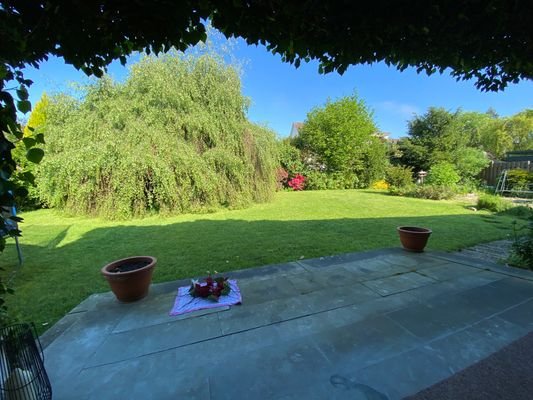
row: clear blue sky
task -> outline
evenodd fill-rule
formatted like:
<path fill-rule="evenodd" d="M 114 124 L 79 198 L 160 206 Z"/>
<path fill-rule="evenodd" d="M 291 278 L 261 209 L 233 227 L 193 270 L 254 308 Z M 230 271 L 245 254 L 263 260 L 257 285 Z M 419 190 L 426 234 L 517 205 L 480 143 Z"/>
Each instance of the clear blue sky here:
<path fill-rule="evenodd" d="M 533 82 L 525 81 L 509 86 L 504 92 L 486 93 L 475 89 L 473 81 L 457 82 L 447 74 L 430 76 L 419 74 L 413 69 L 400 72 L 381 63 L 370 66 L 353 66 L 342 77 L 336 73 L 322 75 L 318 73 L 318 64 L 314 62 L 302 65 L 297 69 L 293 66 L 282 62 L 280 56 L 270 54 L 264 47 L 248 46 L 240 39 L 233 51 L 235 57 L 244 63 L 242 80 L 244 94 L 252 99 L 252 104 L 249 110 L 249 118 L 253 121 L 267 124 L 281 137 L 289 135 L 292 122 L 304 121 L 307 113 L 314 107 L 322 105 L 329 98 L 333 99 L 356 92 L 374 112 L 375 122 L 380 130 L 391 133 L 392 138 L 406 135 L 406 122 L 415 114 L 422 114 L 431 106 L 443 107 L 450 110 L 459 109 L 484 112 L 491 106 L 500 115 L 505 116 L 514 114 L 526 108 L 533 108 Z M 86 76 L 60 59 L 53 58 L 42 64 L 40 70 L 28 69 L 25 75 L 36 83 L 30 88 L 30 99 L 34 105 L 43 92 L 52 93 L 69 89 L 69 82 L 87 82 Z M 110 65 L 109 72 L 115 79 L 123 80 L 128 70 L 117 62 Z M 130 58 L 131 62 L 138 60 L 138 56 Z"/>

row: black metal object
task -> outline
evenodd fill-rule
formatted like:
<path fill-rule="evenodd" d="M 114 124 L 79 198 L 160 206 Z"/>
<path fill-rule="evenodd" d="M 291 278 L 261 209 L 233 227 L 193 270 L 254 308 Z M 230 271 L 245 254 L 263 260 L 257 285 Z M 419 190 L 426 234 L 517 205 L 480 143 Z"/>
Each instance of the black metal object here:
<path fill-rule="evenodd" d="M 8 326 L 0 329 L 0 399 L 13 400 L 31 400 L 52 399 L 52 394 L 51 385 L 44 366 L 44 357 L 42 349 L 34 324 L 21 323 Z"/>
<path fill-rule="evenodd" d="M 0 236 L 11 236 L 9 233 L 10 230 L 18 230 L 18 225 L 16 221 L 10 218 L 17 216 L 17 211 L 14 205 L 10 207 L 1 207 L 0 210 L 1 216 L 4 220 L 4 227 L 0 229 Z M 19 243 L 18 236 L 12 236 L 15 240 L 16 247 L 19 261 L 19 266 L 22 266 L 23 260 L 22 252 Z"/>

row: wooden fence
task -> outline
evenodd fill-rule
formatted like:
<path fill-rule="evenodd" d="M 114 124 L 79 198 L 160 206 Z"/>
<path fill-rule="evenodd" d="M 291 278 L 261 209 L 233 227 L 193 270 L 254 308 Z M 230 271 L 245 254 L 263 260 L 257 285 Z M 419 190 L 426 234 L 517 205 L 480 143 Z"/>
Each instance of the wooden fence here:
<path fill-rule="evenodd" d="M 499 177 L 503 170 L 518 169 L 524 169 L 529 171 L 533 171 L 533 162 L 529 161 L 514 161 L 510 162 L 504 161 L 491 161 L 491 163 L 486 169 L 481 172 L 480 177 L 483 181 L 486 181 L 488 186 L 496 186 Z"/>

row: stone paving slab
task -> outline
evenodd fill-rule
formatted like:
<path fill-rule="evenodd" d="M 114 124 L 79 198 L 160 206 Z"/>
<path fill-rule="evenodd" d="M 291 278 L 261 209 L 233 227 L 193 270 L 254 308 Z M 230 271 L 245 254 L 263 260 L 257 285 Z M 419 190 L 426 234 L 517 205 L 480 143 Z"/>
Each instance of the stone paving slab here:
<path fill-rule="evenodd" d="M 363 368 L 404 352 L 418 345 L 418 338 L 384 315 L 369 317 L 357 322 L 337 328 L 324 330 L 312 336 L 323 354 L 331 364 L 341 369 L 349 369 L 354 367 Z"/>
<path fill-rule="evenodd" d="M 483 320 L 465 329 L 430 342 L 423 347 L 423 350 L 432 353 L 442 360 L 445 360 L 448 367 L 455 373 L 480 360 L 503 347 L 507 344 L 519 338 L 528 332 L 528 330 L 505 320 L 498 316 Z"/>
<path fill-rule="evenodd" d="M 438 281 L 443 281 L 460 278 L 466 276 L 473 274 L 478 273 L 475 269 L 465 266 L 453 263 L 446 263 L 427 268 L 422 271 L 419 271 L 418 273 Z"/>
<path fill-rule="evenodd" d="M 354 382 L 366 385 L 376 390 L 382 395 L 382 399 L 400 399 L 412 393 L 414 387 L 426 387 L 447 377 L 451 373 L 445 361 L 440 359 L 425 352 L 421 348 L 416 348 L 387 359 L 379 363 L 372 365 L 360 370 L 353 369 L 344 373 Z"/>
<path fill-rule="evenodd" d="M 119 304 L 109 292 L 90 296 L 43 336 L 46 364 L 54 390 L 54 399 L 251 399 L 398 399 L 416 392 L 491 354 L 533 328 L 533 276 L 511 275 L 490 266 L 483 268 L 479 262 L 432 252 L 418 254 L 402 252 L 399 248 L 348 254 L 239 271 L 229 274 L 239 281 L 243 296 L 243 305 L 173 317 L 168 316 L 178 287 L 189 284 L 186 279 L 152 286 L 149 297 L 132 304 Z"/>
<path fill-rule="evenodd" d="M 473 273 L 458 277 L 450 280 L 446 279 L 434 284 L 417 288 L 416 293 L 417 299 L 422 302 L 441 294 L 447 294 L 447 296 L 452 296 L 472 288 L 481 286 L 503 279 L 502 275 L 497 273 L 472 268 Z M 425 270 L 423 271 L 419 271 L 420 274 L 425 274 Z"/>
<path fill-rule="evenodd" d="M 291 277 L 293 279 L 302 275 L 312 277 L 313 282 L 315 282 L 319 285 L 325 288 L 329 288 L 346 286 L 355 284 L 361 281 L 361 277 L 354 273 L 349 273 L 349 269 L 344 267 L 343 265 L 339 265 L 317 271 L 311 274 L 303 274 Z"/>
<path fill-rule="evenodd" d="M 289 340 L 269 346 L 248 354 L 243 358 L 237 360 L 229 367 L 218 370 L 210 379 L 212 399 L 225 399 L 229 400 L 246 398 L 253 399 L 299 398 L 312 387 L 313 399 L 328 398 L 329 389 L 326 385 L 320 384 L 323 380 L 323 365 L 328 362 L 312 340 L 301 338 L 297 340 Z"/>
<path fill-rule="evenodd" d="M 219 320 L 217 314 L 211 314 L 200 317 L 182 320 L 178 322 L 169 322 L 164 324 L 152 325 L 145 327 L 109 335 L 101 345 L 98 350 L 85 365 L 87 367 L 106 364 L 123 360 L 138 357 L 147 354 L 155 353 L 204 341 L 222 336 L 222 332 Z"/>
<path fill-rule="evenodd" d="M 410 272 L 415 270 L 415 267 L 402 265 L 392 264 L 381 258 L 377 258 L 372 260 L 343 264 L 343 268 L 348 271 L 349 271 L 351 276 L 358 281 L 363 282 L 376 279 L 388 277 L 394 275 Z"/>
<path fill-rule="evenodd" d="M 272 299 L 276 299 L 280 300 L 291 297 L 295 295 L 295 288 L 287 278 L 285 275 L 277 275 L 279 276 L 274 276 L 267 280 L 242 280 L 239 285 L 242 295 L 245 296 L 248 304 L 257 304 L 268 301 Z M 290 276 L 294 276 L 292 273 Z M 298 276 L 302 274 L 297 274 Z"/>
<path fill-rule="evenodd" d="M 414 272 L 409 272 L 407 273 L 394 275 L 382 279 L 378 279 L 364 282 L 365 286 L 373 290 L 382 296 L 388 296 L 392 294 L 399 293 L 435 283 L 436 280 Z"/>
<path fill-rule="evenodd" d="M 302 296 L 298 296 L 287 301 L 287 299 L 277 299 L 260 304 L 256 304 L 234 307 L 228 312 L 218 316 L 221 328 L 223 334 L 227 334 L 234 333 L 256 328 L 307 315 L 312 314 L 312 309 L 310 305 L 304 301 Z"/>
<path fill-rule="evenodd" d="M 196 371 L 188 368 L 188 359 L 192 354 L 186 354 L 176 351 L 167 351 L 111 364 L 96 368 L 84 368 L 76 378 L 67 383 L 68 387 L 54 390 L 53 399 L 60 399 L 100 400 L 105 399 L 151 399 L 155 400 L 186 399 L 210 400 L 209 376 L 203 376 Z"/>
<path fill-rule="evenodd" d="M 530 299 L 500 314 L 499 313 L 499 317 L 514 324 L 522 327 L 528 331 L 533 331 L 533 300 Z"/>
<path fill-rule="evenodd" d="M 231 306 L 225 306 L 216 308 L 194 311 L 186 314 L 176 315 L 169 315 L 169 309 L 168 304 L 174 302 L 175 294 L 169 297 L 167 296 L 160 299 L 159 303 L 154 303 L 142 308 L 140 307 L 139 312 L 133 310 L 127 313 L 121 318 L 119 323 L 114 328 L 113 333 L 119 333 L 150 326 L 174 322 L 179 320 L 195 318 L 197 317 L 229 310 Z"/>
<path fill-rule="evenodd" d="M 437 296 L 422 303 L 387 314 L 389 317 L 421 339 L 429 340 L 440 335 L 444 335 L 458 329 L 467 327 L 481 320 L 505 311 L 510 308 L 518 306 L 531 297 L 531 287 L 528 292 L 524 289 L 520 290 L 521 282 L 515 282 L 507 278 L 487 285 L 476 287 L 456 295 L 451 298 L 445 294 Z"/>
<path fill-rule="evenodd" d="M 462 252 L 456 253 L 452 253 L 434 252 L 436 258 L 449 261 L 460 264 L 485 270 L 489 270 L 498 273 L 519 278 L 521 279 L 533 281 L 533 275 L 532 271 L 500 264 L 490 261 L 467 257 Z"/>

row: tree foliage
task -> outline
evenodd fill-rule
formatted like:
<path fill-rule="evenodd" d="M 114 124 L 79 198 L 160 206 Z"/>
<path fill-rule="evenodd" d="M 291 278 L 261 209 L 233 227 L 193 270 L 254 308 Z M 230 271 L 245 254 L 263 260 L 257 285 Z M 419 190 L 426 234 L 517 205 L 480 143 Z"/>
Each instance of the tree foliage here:
<path fill-rule="evenodd" d="M 286 138 L 278 141 L 278 153 L 279 163 L 280 167 L 284 169 L 288 174 L 292 176 L 304 172 L 306 167 L 302 161 L 302 155 L 300 150 L 296 147 L 291 144 L 291 138 Z"/>
<path fill-rule="evenodd" d="M 512 137 L 513 145 L 511 150 L 529 150 L 533 149 L 533 109 L 527 109 L 514 115 L 506 119 L 505 124 L 505 128 L 509 135 Z"/>
<path fill-rule="evenodd" d="M 401 140 L 399 145 L 402 154 L 401 162 L 412 167 L 415 171 L 430 170 L 436 165 L 442 163 L 453 164 L 463 181 L 471 180 L 490 162 L 479 141 L 483 133 L 489 117 L 479 118 L 473 113 L 464 113 L 460 111 L 453 113 L 441 108 L 432 107 L 424 115 L 415 117 L 408 124 L 409 137 Z"/>
<path fill-rule="evenodd" d="M 301 148 L 303 153 L 308 153 L 311 158 L 315 158 L 323 171 L 330 174 L 344 175 L 347 187 L 367 186 L 374 180 L 383 176 L 386 159 L 386 147 L 375 134 L 377 130 L 372 118 L 372 114 L 361 99 L 354 95 L 333 101 L 328 100 L 324 106 L 314 108 L 308 115 L 295 142 L 297 147 Z"/>
<path fill-rule="evenodd" d="M 405 188 L 411 186 L 413 183 L 413 172 L 411 167 L 399 165 L 390 165 L 386 170 L 385 180 L 389 187 L 390 188 Z"/>
<path fill-rule="evenodd" d="M 55 0 L 20 1 L 2 0 L 1 22 L 4 28 L 0 37 L 7 47 L 6 58 L 13 62 L 39 62 L 49 54 L 63 56 L 67 62 L 92 74 L 97 73 L 111 61 L 141 50 L 164 51 L 173 46 L 181 51 L 205 38 L 205 20 L 210 19 L 213 25 L 227 36 L 241 36 L 251 44 L 268 44 L 269 50 L 282 55 L 284 60 L 296 64 L 309 59 L 318 59 L 324 72 L 345 71 L 348 65 L 384 61 L 403 71 L 408 65 L 431 74 L 449 68 L 458 79 L 476 78 L 478 87 L 487 90 L 497 90 L 516 80 L 533 77 L 531 30 L 533 7 L 529 1 L 510 2 L 503 0 L 493 0 L 482 2 L 419 2 L 406 13 L 404 3 L 377 1 L 362 5 L 358 3 L 315 2 L 311 4 L 276 1 L 156 1 L 137 3 L 92 1 L 72 3 Z"/>
<path fill-rule="evenodd" d="M 533 149 L 533 110 L 527 109 L 509 117 L 500 117 L 491 110 L 485 113 L 457 111 L 453 113 L 441 108 L 430 108 L 424 115 L 418 116 L 409 121 L 408 128 L 409 137 L 399 141 L 399 147 L 401 155 L 398 160 L 403 164 L 411 166 L 416 170 L 428 170 L 435 164 L 439 162 L 448 162 L 454 164 L 463 180 L 472 180 L 487 164 L 487 158 L 503 158 L 508 151 Z"/>
<path fill-rule="evenodd" d="M 270 198 L 274 190 L 274 172 L 277 160 L 275 137 L 271 132 L 248 122 L 245 116 L 248 100 L 241 94 L 239 77 L 236 71 L 213 56 L 206 55 L 198 57 L 176 56 L 148 57 L 132 67 L 130 75 L 124 83 L 115 83 L 106 77 L 86 88 L 86 93 L 81 102 L 67 96 L 51 97 L 46 125 L 47 143 L 47 156 L 40 167 L 37 181 L 42 198 L 49 205 L 77 213 L 98 214 L 116 218 L 142 215 L 148 212 L 184 212 L 221 206 L 238 207 L 246 205 L 253 201 L 264 201 Z"/>
<path fill-rule="evenodd" d="M 27 123 L 24 127 L 22 140 L 17 140 L 12 153 L 13 158 L 18 166 L 12 176 L 12 182 L 19 187 L 23 187 L 28 190 L 23 192 L 23 196 L 16 196 L 16 205 L 19 210 L 28 210 L 38 208 L 41 204 L 33 179 L 29 181 L 25 178 L 30 174 L 34 177 L 37 164 L 28 159 L 28 144 L 39 141 L 38 143 L 44 144 L 44 128 L 46 120 L 46 111 L 49 106 L 49 98 L 45 92 L 36 104 L 31 113 Z"/>
<path fill-rule="evenodd" d="M 49 98 L 47 94 L 43 92 L 43 94 L 31 112 L 30 116 L 27 123 L 24 128 L 24 136 L 29 137 L 37 131 L 37 133 L 42 133 L 42 129 L 46 121 L 46 111 L 48 107 L 49 103 Z"/>
<path fill-rule="evenodd" d="M 430 185 L 442 186 L 453 187 L 460 181 L 460 177 L 457 171 L 457 169 L 453 164 L 446 162 L 439 162 L 432 166 L 427 176 L 426 183 Z"/>
<path fill-rule="evenodd" d="M 485 129 L 480 140 L 482 146 L 497 158 L 503 158 L 508 151 L 527 150 L 533 149 L 533 110 L 527 109 L 507 118 L 495 118 Z"/>

